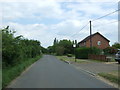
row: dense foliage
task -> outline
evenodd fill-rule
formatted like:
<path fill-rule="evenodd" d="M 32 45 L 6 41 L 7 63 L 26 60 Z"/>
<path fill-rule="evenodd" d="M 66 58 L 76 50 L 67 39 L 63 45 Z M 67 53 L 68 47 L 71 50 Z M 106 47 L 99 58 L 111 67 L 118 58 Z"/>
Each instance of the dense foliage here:
<path fill-rule="evenodd" d="M 104 49 L 104 54 L 106 55 L 113 54 L 117 53 L 117 48 L 113 47 L 108 47 Z"/>
<path fill-rule="evenodd" d="M 89 54 L 101 54 L 101 50 L 95 47 L 90 48 L 86 47 L 80 47 L 82 48 L 77 48 L 75 51 L 75 56 L 76 58 L 87 59 Z"/>
<path fill-rule="evenodd" d="M 74 50 L 73 46 L 74 42 L 69 40 L 63 39 L 65 40 L 62 40 L 58 41 L 55 37 L 53 44 L 53 46 L 49 46 L 48 48 L 48 52 L 51 53 L 53 53 L 57 55 L 61 55 L 74 54 Z M 76 40 L 75 42 L 77 42 Z"/>
<path fill-rule="evenodd" d="M 83 48 L 77 48 L 75 51 L 75 57 L 78 58 L 84 58 L 82 59 L 87 58 L 88 58 L 88 55 L 90 51 L 90 49 L 85 47 L 81 47 Z"/>
<path fill-rule="evenodd" d="M 118 49 L 120 49 L 120 43 L 115 43 L 111 46 Z"/>
<path fill-rule="evenodd" d="M 30 40 L 26 39 L 21 36 L 19 36 L 15 37 L 14 34 L 16 32 L 9 30 L 8 26 L 7 28 L 3 29 L 2 30 L 2 60 L 3 68 L 6 67 L 13 65 L 15 65 L 21 62 L 21 61 L 26 59 L 27 58 L 33 58 L 37 56 L 38 55 L 40 55 L 40 42 L 36 40 Z"/>
<path fill-rule="evenodd" d="M 39 52 L 46 54 L 48 53 L 48 50 L 45 48 L 41 46 L 41 51 Z"/>

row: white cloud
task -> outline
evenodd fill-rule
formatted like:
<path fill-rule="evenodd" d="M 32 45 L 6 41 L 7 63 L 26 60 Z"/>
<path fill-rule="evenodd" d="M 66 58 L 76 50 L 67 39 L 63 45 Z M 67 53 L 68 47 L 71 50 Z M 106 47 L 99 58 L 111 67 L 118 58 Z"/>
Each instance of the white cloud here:
<path fill-rule="evenodd" d="M 71 8 L 73 10 L 77 12 L 78 11 L 84 13 L 84 14 L 80 16 L 80 18 L 85 19 L 86 18 L 90 18 L 96 15 L 97 15 L 99 16 L 97 17 L 102 16 L 106 14 L 114 11 L 117 10 L 117 3 L 116 4 L 106 3 L 102 3 L 90 2 L 92 3 L 87 2 L 85 3 L 79 3 L 75 4 L 71 3 L 73 4 L 69 4 L 68 3 L 67 8 Z M 106 6 L 107 4 L 109 7 L 110 8 L 104 9 L 106 8 L 102 6 Z M 116 6 L 116 7 L 114 6 L 115 4 Z M 109 6 L 111 5 L 112 7 Z M 114 7 L 116 8 L 113 8 Z"/>
<path fill-rule="evenodd" d="M 61 22 L 57 24 L 56 24 L 53 26 L 55 30 L 57 30 L 58 33 L 56 34 L 63 35 L 69 35 L 73 34 L 77 29 L 78 31 L 81 25 L 80 21 L 76 20 L 67 20 L 62 22 Z"/>
<path fill-rule="evenodd" d="M 91 18 L 91 16 L 95 15 L 99 15 L 99 16 L 103 15 L 112 11 L 114 11 L 113 7 L 108 9 L 102 8 L 103 4 L 107 5 L 109 4 L 103 3 L 86 2 L 84 3 L 85 2 L 80 2 L 77 4 L 72 4 L 74 3 L 66 5 L 66 9 L 67 8 L 71 9 L 67 11 L 64 9 L 62 9 L 61 5 L 57 1 L 51 0 L 41 0 L 37 2 L 24 2 L 26 3 L 21 2 L 17 2 L 9 3 L 11 2 L 5 3 L 4 2 L 2 7 L 4 7 L 3 10 L 3 19 L 10 20 L 16 19 L 19 18 L 25 18 L 40 19 L 49 18 L 60 19 L 64 20 L 62 19 L 84 19 Z M 117 7 L 117 4 L 116 5 Z"/>
<path fill-rule="evenodd" d="M 4 7 L 3 10 L 3 12 L 1 12 L 5 15 L 3 15 L 3 19 L 11 20 L 19 18 L 38 18 L 36 19 L 43 18 L 57 18 L 57 19 L 61 18 L 63 12 L 61 8 L 60 7 L 60 6 L 57 2 L 45 0 L 46 1 L 36 2 L 32 2 L 32 3 L 30 2 L 26 3 L 28 2 L 22 3 L 24 2 L 16 2 L 10 3 L 12 2 L 3 3 L 2 7 Z"/>

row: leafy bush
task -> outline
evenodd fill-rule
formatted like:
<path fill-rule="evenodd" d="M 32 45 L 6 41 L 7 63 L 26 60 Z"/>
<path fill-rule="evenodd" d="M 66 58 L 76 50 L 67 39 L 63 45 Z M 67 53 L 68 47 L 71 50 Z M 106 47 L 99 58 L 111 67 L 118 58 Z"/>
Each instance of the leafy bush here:
<path fill-rule="evenodd" d="M 64 53 L 65 48 L 61 46 L 57 46 L 59 47 L 56 47 L 56 55 L 63 55 Z"/>
<path fill-rule="evenodd" d="M 90 48 L 83 47 L 81 48 L 77 48 L 75 51 L 75 56 L 76 58 L 80 58 L 84 59 L 88 58 L 88 55 L 90 51 Z"/>
<path fill-rule="evenodd" d="M 14 34 L 15 33 L 13 30 L 13 33 L 10 29 L 9 31 L 9 28 L 6 28 L 1 30 L 2 32 L 2 65 L 3 63 L 2 67 L 5 68 L 9 66 L 13 66 L 17 64 L 22 60 L 29 58 L 33 58 L 37 56 L 38 55 L 40 55 L 40 48 L 41 50 L 40 46 L 40 42 L 36 40 L 31 40 L 25 39 L 21 36 L 19 36 L 15 37 Z"/>
<path fill-rule="evenodd" d="M 72 46 L 72 42 L 69 40 L 60 40 L 60 43 L 59 41 L 58 46 L 64 47 L 64 55 L 71 53 L 69 54 L 71 54 L 73 49 Z"/>
<path fill-rule="evenodd" d="M 45 48 L 41 46 L 41 53 L 47 54 L 48 52 L 49 51 Z"/>
<path fill-rule="evenodd" d="M 92 47 L 91 49 L 90 47 L 90 53 L 88 54 L 91 54 L 100 55 L 102 51 L 102 50 L 96 47 Z"/>
<path fill-rule="evenodd" d="M 75 51 L 75 57 L 77 58 L 88 59 L 88 55 L 91 54 L 97 54 L 97 55 L 101 53 L 101 50 L 95 47 L 90 48 L 86 47 L 80 47 L 82 48 L 77 48 Z"/>
<path fill-rule="evenodd" d="M 120 49 L 120 43 L 117 43 L 117 42 L 113 44 L 112 47 L 119 49 Z"/>
<path fill-rule="evenodd" d="M 68 57 L 72 57 L 72 54 L 67 54 Z"/>
<path fill-rule="evenodd" d="M 56 53 L 56 55 L 67 55 L 67 54 L 73 54 L 74 53 L 74 49 L 73 49 L 73 42 L 69 40 L 64 39 L 59 41 L 56 38 L 54 40 L 53 46 L 50 46 L 48 47 L 48 51 L 49 53 Z M 62 48 L 60 49 L 60 48 Z M 63 49 L 61 50 L 61 49 Z"/>
<path fill-rule="evenodd" d="M 106 55 L 111 54 L 115 54 L 117 51 L 118 50 L 114 47 L 108 47 L 103 50 Z"/>

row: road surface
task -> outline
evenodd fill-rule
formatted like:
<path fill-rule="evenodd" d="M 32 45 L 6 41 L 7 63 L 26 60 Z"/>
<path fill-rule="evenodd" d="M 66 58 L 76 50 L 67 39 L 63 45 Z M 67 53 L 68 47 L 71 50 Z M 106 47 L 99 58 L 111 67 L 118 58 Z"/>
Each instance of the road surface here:
<path fill-rule="evenodd" d="M 35 63 L 27 70 L 20 76 L 9 85 L 8 88 L 113 88 L 113 87 L 103 82 L 88 74 L 83 72 L 76 69 L 71 65 L 66 63 L 59 60 L 54 56 L 50 55 L 44 55 L 43 58 L 42 58 Z"/>

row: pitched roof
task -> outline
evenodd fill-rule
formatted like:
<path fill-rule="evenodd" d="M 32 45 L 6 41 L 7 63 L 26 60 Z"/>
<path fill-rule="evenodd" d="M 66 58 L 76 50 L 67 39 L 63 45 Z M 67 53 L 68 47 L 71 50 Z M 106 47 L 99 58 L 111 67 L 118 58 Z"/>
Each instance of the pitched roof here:
<path fill-rule="evenodd" d="M 109 40 L 102 35 L 98 32 L 97 32 L 93 34 L 92 33 L 91 38 L 97 34 L 98 34 L 108 41 L 109 42 L 111 41 Z M 84 42 L 85 42 L 90 39 L 90 36 L 87 37 L 78 43 L 78 44 Z"/>

